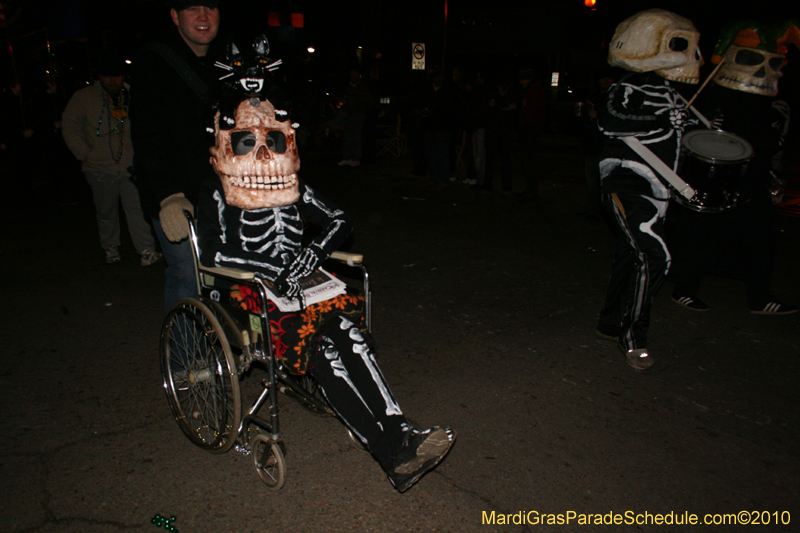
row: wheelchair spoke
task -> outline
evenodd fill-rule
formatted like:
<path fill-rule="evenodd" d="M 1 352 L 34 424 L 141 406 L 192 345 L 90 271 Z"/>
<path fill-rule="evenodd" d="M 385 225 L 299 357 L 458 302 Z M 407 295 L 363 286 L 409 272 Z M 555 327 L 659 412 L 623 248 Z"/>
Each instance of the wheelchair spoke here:
<path fill-rule="evenodd" d="M 202 303 L 192 300 L 184 300 L 168 316 L 162 336 L 162 373 L 164 377 L 164 387 L 177 422 L 186 435 L 197 445 L 213 452 L 227 451 L 234 443 L 241 413 L 241 402 L 239 396 L 238 378 L 235 373 L 235 364 L 226 338 L 212 311 Z"/>

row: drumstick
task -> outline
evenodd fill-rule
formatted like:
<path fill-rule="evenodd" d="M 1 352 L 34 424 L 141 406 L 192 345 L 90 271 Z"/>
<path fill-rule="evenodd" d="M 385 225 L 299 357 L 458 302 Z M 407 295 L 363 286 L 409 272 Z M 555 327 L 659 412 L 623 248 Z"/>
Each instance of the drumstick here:
<path fill-rule="evenodd" d="M 689 108 L 694 101 L 699 95 L 700 93 L 705 87 L 714 77 L 724 62 L 724 57 L 717 65 L 711 73 L 697 91 L 694 95 L 686 104 L 686 108 Z"/>
<path fill-rule="evenodd" d="M 703 124 L 707 129 L 712 129 L 712 125 L 704 115 L 696 108 L 687 104 L 686 104 L 686 108 L 692 111 Z M 686 103 L 687 101 L 683 96 L 678 93 L 678 97 Z"/>

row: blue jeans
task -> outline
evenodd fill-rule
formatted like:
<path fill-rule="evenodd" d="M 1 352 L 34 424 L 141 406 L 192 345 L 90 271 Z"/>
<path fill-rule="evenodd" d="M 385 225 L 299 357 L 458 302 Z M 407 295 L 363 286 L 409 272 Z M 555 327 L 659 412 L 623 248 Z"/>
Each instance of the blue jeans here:
<path fill-rule="evenodd" d="M 165 288 L 165 313 L 169 312 L 177 302 L 185 298 L 198 298 L 198 287 L 193 254 L 190 241 L 188 238 L 176 243 L 169 241 L 164 233 L 159 219 L 153 218 L 152 223 L 161 246 L 162 251 L 167 264 Z"/>

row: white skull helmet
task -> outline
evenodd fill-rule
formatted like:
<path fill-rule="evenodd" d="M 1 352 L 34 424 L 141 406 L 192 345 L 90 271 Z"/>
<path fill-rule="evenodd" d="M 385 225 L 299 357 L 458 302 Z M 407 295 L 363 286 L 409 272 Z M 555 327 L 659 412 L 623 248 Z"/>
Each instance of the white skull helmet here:
<path fill-rule="evenodd" d="M 795 21 L 787 21 L 781 28 L 764 25 L 752 20 L 735 23 L 727 26 L 723 29 L 711 61 L 716 64 L 722 63 L 714 80 L 716 84 L 731 89 L 749 93 L 775 97 L 778 92 L 778 82 L 782 74 L 781 69 L 784 65 L 788 42 L 800 47 L 800 29 Z"/>
<path fill-rule="evenodd" d="M 276 115 L 286 115 L 285 111 L 276 111 L 271 102 L 254 98 L 243 100 L 237 107 L 235 128 L 223 131 L 219 127 L 219 112 L 215 120 L 215 146 L 210 149 L 211 155 L 210 162 L 222 183 L 226 200 L 229 205 L 248 210 L 291 205 L 299 200 L 298 172 L 300 168 L 300 163 L 294 130 L 288 121 L 277 121 Z"/>
<path fill-rule="evenodd" d="M 699 82 L 700 70 L 703 60 L 698 45 L 700 34 L 691 21 L 674 13 L 660 9 L 650 9 L 633 15 L 618 25 L 610 43 L 608 61 L 610 65 L 620 67 L 633 72 L 648 72 L 653 71 L 667 79 L 680 82 L 695 84 Z"/>

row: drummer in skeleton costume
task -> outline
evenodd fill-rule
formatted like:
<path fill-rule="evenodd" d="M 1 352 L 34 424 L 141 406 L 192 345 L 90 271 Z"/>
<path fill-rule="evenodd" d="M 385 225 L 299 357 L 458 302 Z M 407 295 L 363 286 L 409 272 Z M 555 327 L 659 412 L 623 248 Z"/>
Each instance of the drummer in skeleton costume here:
<path fill-rule="evenodd" d="M 689 119 L 682 102 L 668 80 L 694 84 L 698 82 L 702 58 L 698 47 L 699 35 L 691 21 L 665 10 L 653 9 L 638 13 L 622 22 L 617 28 L 609 46 L 609 64 L 630 71 L 609 89 L 608 111 L 599 126 L 607 138 L 600 161 L 601 188 L 603 205 L 617 226 L 617 249 L 604 308 L 600 315 L 596 337 L 618 343 L 631 367 L 644 371 L 653 365 L 653 358 L 647 347 L 650 308 L 654 294 L 663 281 L 670 264 L 670 255 L 663 237 L 663 226 L 670 195 L 668 187 L 659 175 L 623 141 L 623 137 L 633 136 L 674 171 L 677 165 L 682 132 Z"/>
<path fill-rule="evenodd" d="M 211 150 L 211 163 L 220 179 L 205 184 L 201 191 L 198 209 L 198 230 L 202 263 L 209 266 L 237 267 L 252 271 L 275 284 L 281 294 L 293 300 L 303 297 L 298 281 L 313 272 L 351 234 L 352 220 L 333 203 L 323 197 L 299 178 L 300 161 L 295 136 L 296 124 L 289 124 L 287 111 L 275 108 L 264 96 L 271 90 L 268 83 L 254 83 L 254 73 L 250 70 L 236 103 L 221 102 L 215 121 L 216 144 Z M 287 369 L 296 374 L 310 373 L 338 415 L 365 444 L 399 492 L 406 490 L 441 461 L 452 446 L 455 436 L 453 430 L 435 427 L 422 431 L 411 426 L 406 420 L 378 366 L 371 348 L 373 343 L 365 322 L 363 298 L 346 294 L 302 309 L 299 313 L 281 313 L 269 302 L 270 328 L 275 342 L 276 354 Z M 304 220 L 322 229 L 304 248 Z M 258 38 L 253 48 L 258 62 L 269 50 L 263 46 L 267 39 Z M 236 62 L 247 61 L 236 49 Z M 228 85 L 235 87 L 239 80 L 235 79 Z"/>
<path fill-rule="evenodd" d="M 779 203 L 782 192 L 780 165 L 783 144 L 789 121 L 789 108 L 787 103 L 776 98 L 788 44 L 800 45 L 800 28 L 797 22 L 790 21 L 778 26 L 770 26 L 752 20 L 730 24 L 724 28 L 711 61 L 721 66 L 711 85 L 696 100 L 695 106 L 719 129 L 739 136 L 752 146 L 754 155 L 747 165 L 737 192 L 740 197 L 736 206 L 729 211 L 718 213 L 698 212 L 691 203 L 673 206 L 667 225 L 670 246 L 675 252 L 675 267 L 671 279 L 676 282 L 672 300 L 692 311 L 706 311 L 710 307 L 697 296 L 705 272 L 746 280 L 747 302 L 751 313 L 762 315 L 783 315 L 798 312 L 797 307 L 778 301 L 769 290 L 774 257 L 775 237 L 772 218 L 773 204 Z"/>

